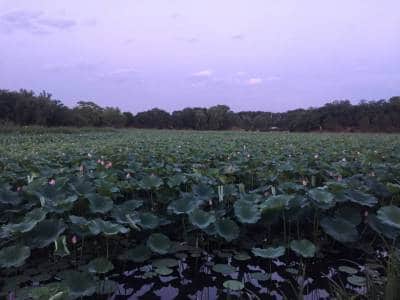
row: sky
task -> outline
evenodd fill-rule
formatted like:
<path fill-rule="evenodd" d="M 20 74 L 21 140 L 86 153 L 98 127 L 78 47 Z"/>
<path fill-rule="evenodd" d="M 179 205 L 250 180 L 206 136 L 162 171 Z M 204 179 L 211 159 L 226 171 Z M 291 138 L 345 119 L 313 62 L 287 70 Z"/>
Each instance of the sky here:
<path fill-rule="evenodd" d="M 115 106 L 134 113 L 157 107 L 170 112 L 188 107 L 208 107 L 219 104 L 227 104 L 233 111 L 252 110 L 279 112 L 297 108 L 317 107 L 333 100 L 346 99 L 351 101 L 387 99 L 400 94 L 400 0 L 392 0 L 191 0 L 0 0 L 0 89 L 16 90 L 23 88 L 38 92 L 46 90 L 69 106 L 75 105 L 77 101 L 93 101 L 103 106 Z"/>

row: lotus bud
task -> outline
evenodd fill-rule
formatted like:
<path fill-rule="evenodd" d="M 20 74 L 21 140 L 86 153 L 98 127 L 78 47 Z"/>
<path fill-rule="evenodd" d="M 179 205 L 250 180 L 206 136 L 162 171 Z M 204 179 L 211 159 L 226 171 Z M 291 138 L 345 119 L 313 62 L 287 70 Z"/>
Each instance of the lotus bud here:
<path fill-rule="evenodd" d="M 276 194 L 276 190 L 275 186 L 272 186 L 271 189 L 272 194 L 275 196 Z"/>
<path fill-rule="evenodd" d="M 49 184 L 54 186 L 56 183 L 55 179 L 51 179 L 49 182 Z"/>
<path fill-rule="evenodd" d="M 105 166 L 106 169 L 108 169 L 112 167 L 112 162 L 107 162 Z"/>
<path fill-rule="evenodd" d="M 224 196 L 223 186 L 221 185 L 219 186 L 218 187 L 218 192 L 219 202 L 223 202 Z"/>
<path fill-rule="evenodd" d="M 126 179 L 130 179 L 131 178 L 131 174 L 129 173 L 126 174 Z"/>
<path fill-rule="evenodd" d="M 77 242 L 77 238 L 74 234 L 74 236 L 72 236 L 71 241 L 72 244 L 76 244 Z"/>

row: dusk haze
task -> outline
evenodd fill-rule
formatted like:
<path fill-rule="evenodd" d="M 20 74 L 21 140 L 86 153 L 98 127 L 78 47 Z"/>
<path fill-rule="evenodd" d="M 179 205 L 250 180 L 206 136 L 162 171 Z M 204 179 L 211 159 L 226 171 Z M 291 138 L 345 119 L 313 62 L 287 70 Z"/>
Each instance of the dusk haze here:
<path fill-rule="evenodd" d="M 394 0 L 281 1 L 258 0 L 250 1 L 238 0 L 202 1 L 174 0 L 66 1 L 40 0 L 34 1 L 0 0 L 0 83 L 2 89 L 17 90 L 22 88 L 39 92 L 46 90 L 72 108 L 79 101 L 93 101 L 102 106 L 112 106 L 135 113 L 157 107 L 169 112 L 187 107 L 208 107 L 219 104 L 227 105 L 234 111 L 262 111 L 281 112 L 297 108 L 317 107 L 334 100 L 350 100 L 354 105 L 361 100 L 387 99 L 400 94 L 400 1 Z"/>

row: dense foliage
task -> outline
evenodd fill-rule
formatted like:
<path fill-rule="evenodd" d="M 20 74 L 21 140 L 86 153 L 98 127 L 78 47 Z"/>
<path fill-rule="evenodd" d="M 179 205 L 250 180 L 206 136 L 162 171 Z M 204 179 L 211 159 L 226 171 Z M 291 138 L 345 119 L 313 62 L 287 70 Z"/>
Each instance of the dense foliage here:
<path fill-rule="evenodd" d="M 1 135 L 0 140 L 0 274 L 3 294 L 14 290 L 20 298 L 29 296 L 35 299 L 68 299 L 100 293 L 112 293 L 117 290 L 118 273 L 125 274 L 127 261 L 145 266 L 134 271 L 148 279 L 171 274 L 182 276 L 177 259 L 198 258 L 212 252 L 228 263 L 206 264 L 208 274 L 224 278 L 223 287 L 229 291 L 240 291 L 257 281 L 261 286 L 270 281 L 272 262 L 292 261 L 285 274 L 293 277 L 300 296 L 304 290 L 304 274 L 320 261 L 327 261 L 333 255 L 346 259 L 337 271 L 349 282 L 340 290 L 335 284 L 335 273 L 324 280 L 332 280 L 332 293 L 356 292 L 372 299 L 398 299 L 399 261 L 400 207 L 400 138 L 396 135 L 379 135 L 313 134 L 151 131 L 133 130 L 107 133 L 20 135 Z M 262 266 L 269 266 L 269 271 L 259 268 L 245 276 L 230 277 L 236 270 L 238 261 L 263 260 Z M 349 260 L 364 258 L 361 266 L 349 265 Z M 325 278 L 318 273 L 316 278 Z"/>
<path fill-rule="evenodd" d="M 351 131 L 374 132 L 400 132 L 400 97 L 395 97 L 385 100 L 362 102 L 357 105 L 353 105 L 348 101 L 335 101 L 318 108 L 300 109 L 289 111 L 284 113 L 256 112 L 243 111 L 238 113 L 232 112 L 228 106 L 220 105 L 208 108 L 188 108 L 170 113 L 156 108 L 134 115 L 129 112 L 121 112 L 118 108 L 108 107 L 103 108 L 92 102 L 79 101 L 75 108 L 68 108 L 59 101 L 53 100 L 50 94 L 44 92 L 39 95 L 23 90 L 15 92 L 0 90 L 0 123 L 14 125 L 68 126 L 127 127 L 169 129 L 218 130 L 239 129 L 255 131 L 283 130 L 296 131 Z"/>

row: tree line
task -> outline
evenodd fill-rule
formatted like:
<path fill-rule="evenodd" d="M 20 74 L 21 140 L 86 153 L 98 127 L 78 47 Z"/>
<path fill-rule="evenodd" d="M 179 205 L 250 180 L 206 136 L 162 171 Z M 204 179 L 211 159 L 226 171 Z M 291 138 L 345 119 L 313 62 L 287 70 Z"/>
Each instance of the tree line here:
<path fill-rule="evenodd" d="M 102 107 L 91 101 L 79 101 L 75 107 L 71 108 L 64 105 L 61 101 L 53 99 L 51 94 L 44 92 L 37 94 L 31 91 L 24 90 L 16 91 L 0 90 L 0 124 L 22 126 L 33 125 L 53 127 L 58 126 L 87 127 L 124 127 L 170 129 L 215 130 L 238 130 L 261 131 L 279 130 L 292 131 L 349 131 L 372 132 L 400 132 L 400 96 L 394 97 L 387 100 L 363 101 L 355 105 L 346 100 L 334 101 L 317 108 L 298 109 L 280 113 L 257 111 L 243 111 L 235 113 L 226 105 L 218 105 L 208 108 L 194 107 L 176 111 L 170 113 L 157 108 L 135 114 L 128 112 L 121 112 L 119 108 L 113 107 Z"/>

